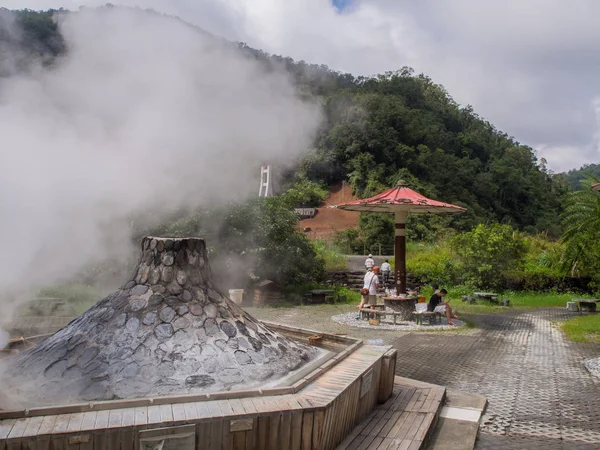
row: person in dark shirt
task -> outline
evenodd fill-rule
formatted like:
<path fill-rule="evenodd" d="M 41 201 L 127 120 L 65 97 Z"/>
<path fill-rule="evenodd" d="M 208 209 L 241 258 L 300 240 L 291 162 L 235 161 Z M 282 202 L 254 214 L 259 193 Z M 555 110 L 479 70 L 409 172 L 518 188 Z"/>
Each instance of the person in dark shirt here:
<path fill-rule="evenodd" d="M 435 312 L 439 312 L 446 315 L 449 325 L 456 325 L 451 319 L 458 319 L 458 316 L 454 315 L 450 306 L 448 302 L 445 302 L 443 298 L 447 295 L 447 291 L 445 289 L 441 289 L 438 293 L 434 293 L 430 299 L 428 306 L 428 311 Z"/>

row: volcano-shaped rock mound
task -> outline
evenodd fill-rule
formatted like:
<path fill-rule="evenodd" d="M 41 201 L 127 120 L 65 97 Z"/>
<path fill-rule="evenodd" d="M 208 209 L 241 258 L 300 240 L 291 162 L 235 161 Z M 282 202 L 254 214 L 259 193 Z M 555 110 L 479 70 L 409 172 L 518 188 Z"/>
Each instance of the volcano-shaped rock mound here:
<path fill-rule="evenodd" d="M 246 388 L 269 383 L 283 377 L 304 364 L 318 353 L 315 348 L 293 341 L 267 329 L 217 290 L 212 282 L 204 240 L 195 238 L 167 238 L 145 237 L 142 242 L 142 253 L 133 279 L 35 347 L 16 358 L 2 376 L 2 395 L 17 400 L 20 406 L 206 392 Z"/>

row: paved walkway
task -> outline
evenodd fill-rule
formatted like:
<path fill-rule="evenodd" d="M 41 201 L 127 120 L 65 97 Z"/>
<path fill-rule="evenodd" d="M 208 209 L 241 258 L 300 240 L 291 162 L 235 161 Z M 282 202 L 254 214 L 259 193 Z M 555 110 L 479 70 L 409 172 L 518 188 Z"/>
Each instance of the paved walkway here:
<path fill-rule="evenodd" d="M 479 327 L 448 332 L 422 333 L 356 329 L 334 323 L 329 319 L 332 315 L 351 310 L 349 306 L 331 305 L 320 305 L 309 307 L 266 309 L 246 308 L 258 318 L 312 329 L 348 334 L 366 339 L 381 339 L 382 343 L 394 345 L 399 351 L 397 375 L 486 396 L 490 402 L 481 423 L 477 449 L 545 449 L 600 449 L 600 380 L 590 375 L 582 364 L 584 359 L 600 355 L 600 344 L 577 344 L 567 341 L 553 323 L 573 316 L 562 309 L 547 309 L 472 316 Z"/>

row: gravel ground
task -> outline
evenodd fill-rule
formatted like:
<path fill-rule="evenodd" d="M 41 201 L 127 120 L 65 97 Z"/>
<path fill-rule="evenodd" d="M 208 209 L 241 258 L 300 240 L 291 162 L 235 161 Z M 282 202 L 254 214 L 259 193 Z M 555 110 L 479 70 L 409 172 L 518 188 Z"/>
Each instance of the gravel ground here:
<path fill-rule="evenodd" d="M 393 331 L 406 331 L 413 332 L 418 331 L 441 330 L 455 329 L 467 325 L 463 321 L 455 319 L 453 321 L 456 325 L 448 325 L 446 318 L 442 318 L 441 324 L 437 325 L 418 325 L 412 321 L 407 321 L 399 322 L 394 325 L 391 318 L 382 319 L 379 326 L 370 325 L 368 320 L 355 319 L 358 315 L 354 312 L 331 316 L 331 320 L 337 323 L 359 328 L 381 329 Z"/>
<path fill-rule="evenodd" d="M 586 360 L 584 363 L 585 367 L 595 376 L 600 378 L 600 356 L 599 358 L 595 358 Z"/>

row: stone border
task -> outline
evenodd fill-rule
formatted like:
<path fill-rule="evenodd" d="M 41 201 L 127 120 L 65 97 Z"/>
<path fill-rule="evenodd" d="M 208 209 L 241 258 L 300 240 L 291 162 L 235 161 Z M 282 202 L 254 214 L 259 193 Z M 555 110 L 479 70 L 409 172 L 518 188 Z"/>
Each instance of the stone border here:
<path fill-rule="evenodd" d="M 369 325 L 368 320 L 356 319 L 356 313 L 354 312 L 331 316 L 331 320 L 339 324 L 345 325 L 356 328 L 370 329 L 374 331 L 380 330 L 393 331 L 398 331 L 421 332 L 440 330 L 453 330 L 461 328 L 465 326 L 466 322 L 457 319 L 453 321 L 457 324 L 455 326 L 449 325 L 448 326 L 446 318 L 442 318 L 442 325 L 418 325 L 414 322 L 400 322 L 395 325 L 391 322 L 380 321 L 380 326 Z"/>

